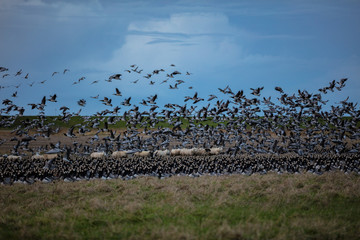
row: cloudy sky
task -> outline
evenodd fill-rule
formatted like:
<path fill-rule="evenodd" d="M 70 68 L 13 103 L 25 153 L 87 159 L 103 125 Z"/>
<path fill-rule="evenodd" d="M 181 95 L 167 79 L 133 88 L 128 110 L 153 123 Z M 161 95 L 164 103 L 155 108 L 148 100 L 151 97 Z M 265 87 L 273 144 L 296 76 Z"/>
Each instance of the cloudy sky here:
<path fill-rule="evenodd" d="M 0 99 L 10 98 L 16 104 L 26 107 L 28 113 L 27 103 L 40 103 L 42 96 L 58 95 L 58 103 L 47 104 L 47 114 L 60 114 L 59 107 L 65 105 L 76 111 L 81 108 L 76 102 L 82 98 L 88 101 L 83 113 L 90 114 L 107 108 L 97 100 L 89 98 L 99 94 L 101 99 L 105 96 L 112 97 L 114 106 L 131 96 L 137 106 L 141 99 L 157 93 L 160 105 L 170 102 L 183 104 L 184 96 L 191 96 L 197 91 L 200 97 L 207 98 L 209 94 L 221 95 L 217 87 L 223 88 L 229 85 L 233 91 L 242 90 L 250 97 L 250 88 L 265 87 L 261 95 L 275 99 L 280 95 L 273 88 L 280 85 L 287 93 L 293 93 L 302 88 L 315 93 L 321 87 L 327 86 L 330 81 L 345 77 L 349 78 L 345 89 L 338 93 L 330 93 L 325 97 L 335 102 L 350 96 L 350 101 L 360 102 L 360 6 L 360 2 L 355 0 L 333 1 L 189 1 L 185 0 L 173 1 L 104 0 L 74 1 L 40 0 L 0 0 L 0 66 L 8 68 L 10 76 L 1 77 L 5 72 L 0 73 Z M 175 69 L 183 74 L 163 84 L 159 84 Z M 103 80 L 116 73 L 122 73 L 122 80 L 109 83 Z M 144 71 L 140 74 L 124 72 L 134 63 Z M 161 68 L 166 71 L 149 79 L 142 77 L 148 73 Z M 168 89 L 176 79 L 184 80 L 177 90 Z M 123 97 L 112 96 L 116 87 L 122 92 Z M 72 84 L 83 76 L 87 78 L 78 84 Z M 19 92 L 16 98 L 10 97 L 15 91 Z M 21 68 L 23 73 L 19 76 L 14 76 Z M 63 75 L 64 68 L 71 70 Z M 139 78 L 138 84 L 131 83 Z M 155 81 L 154 85 L 149 84 L 150 80 Z M 186 71 L 193 74 L 185 76 Z M 54 71 L 59 73 L 52 77 Z M 29 73 L 28 79 L 23 78 Z"/>

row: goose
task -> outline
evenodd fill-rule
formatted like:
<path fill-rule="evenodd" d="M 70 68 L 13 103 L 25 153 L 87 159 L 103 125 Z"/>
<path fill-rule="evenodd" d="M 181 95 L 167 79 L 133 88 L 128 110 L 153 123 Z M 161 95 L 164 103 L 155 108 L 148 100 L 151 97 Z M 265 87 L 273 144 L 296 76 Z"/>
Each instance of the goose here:
<path fill-rule="evenodd" d="M 21 69 L 14 75 L 17 76 L 18 76 L 22 74 L 22 69 Z"/>
<path fill-rule="evenodd" d="M 284 93 L 283 89 L 280 87 L 275 87 L 275 90 L 281 93 Z"/>
<path fill-rule="evenodd" d="M 113 80 L 111 79 L 117 80 L 121 80 L 121 78 L 122 74 L 113 74 L 115 75 L 111 75 L 109 78 L 109 80 Z"/>
<path fill-rule="evenodd" d="M 218 97 L 212 94 L 210 95 L 209 96 L 209 97 L 207 101 L 210 101 Z"/>
<path fill-rule="evenodd" d="M 9 69 L 4 67 L 0 67 L 0 72 L 8 71 Z"/>
<path fill-rule="evenodd" d="M 57 95 L 55 93 L 54 95 L 50 95 L 50 99 L 48 99 L 48 101 L 53 102 L 57 102 L 56 97 L 57 99 Z"/>
<path fill-rule="evenodd" d="M 73 132 L 74 130 L 74 126 L 73 126 L 69 128 L 66 134 L 65 132 L 64 134 L 67 138 L 68 137 L 72 138 L 76 136 L 75 135 Z"/>
<path fill-rule="evenodd" d="M 78 105 L 82 107 L 84 107 L 86 104 L 86 100 L 85 99 L 81 99 L 77 101 Z"/>
<path fill-rule="evenodd" d="M 116 90 L 116 92 L 115 94 L 112 95 L 118 96 L 122 96 L 122 95 L 118 88 L 114 89 Z"/>
<path fill-rule="evenodd" d="M 126 99 L 120 104 L 126 106 L 131 106 L 130 102 L 131 98 L 132 97 L 130 97 Z"/>
<path fill-rule="evenodd" d="M 256 96 L 260 96 L 260 91 L 264 89 L 264 87 L 260 87 L 255 89 L 251 88 L 249 88 L 253 91 L 252 92 L 251 94 Z"/>
<path fill-rule="evenodd" d="M 178 89 L 177 85 L 178 86 L 177 82 L 174 86 L 170 85 L 169 84 L 169 89 Z"/>
<path fill-rule="evenodd" d="M 156 104 L 156 100 L 158 97 L 158 95 L 156 94 L 153 96 L 148 97 L 148 101 L 146 101 L 150 104 Z"/>

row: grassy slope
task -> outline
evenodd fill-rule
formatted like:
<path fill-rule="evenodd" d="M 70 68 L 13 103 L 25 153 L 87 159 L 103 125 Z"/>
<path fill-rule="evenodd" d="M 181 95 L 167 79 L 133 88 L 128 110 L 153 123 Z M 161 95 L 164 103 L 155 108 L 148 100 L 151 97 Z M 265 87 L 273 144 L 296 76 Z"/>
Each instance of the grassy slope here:
<path fill-rule="evenodd" d="M 328 173 L 321 176 L 308 174 L 294 175 L 278 175 L 274 174 L 245 176 L 238 175 L 217 177 L 213 176 L 204 176 L 199 178 L 175 177 L 162 180 L 155 178 L 140 178 L 128 181 L 116 180 L 95 180 L 70 183 L 60 182 L 45 184 L 0 186 L 0 239 L 47 239 L 51 238 L 62 239 L 100 239 L 104 238 L 156 239 L 282 239 L 357 239 L 360 234 L 360 176 L 337 173 Z"/>

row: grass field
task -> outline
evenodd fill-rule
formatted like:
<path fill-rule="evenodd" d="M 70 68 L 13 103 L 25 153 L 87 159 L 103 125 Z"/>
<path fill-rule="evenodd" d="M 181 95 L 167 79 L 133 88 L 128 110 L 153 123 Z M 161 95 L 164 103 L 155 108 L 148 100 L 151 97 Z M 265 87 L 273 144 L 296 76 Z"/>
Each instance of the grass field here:
<path fill-rule="evenodd" d="M 150 177 L 142 177 L 127 181 L 119 180 L 97 180 L 74 182 L 37 183 L 33 185 L 16 184 L 11 186 L 0 185 L 0 239 L 183 239 L 360 239 L 360 176 L 335 172 L 319 176 L 311 174 L 285 175 L 272 174 L 245 176 L 240 175 L 220 176 L 203 176 L 199 178 L 173 177 L 161 180 Z"/>

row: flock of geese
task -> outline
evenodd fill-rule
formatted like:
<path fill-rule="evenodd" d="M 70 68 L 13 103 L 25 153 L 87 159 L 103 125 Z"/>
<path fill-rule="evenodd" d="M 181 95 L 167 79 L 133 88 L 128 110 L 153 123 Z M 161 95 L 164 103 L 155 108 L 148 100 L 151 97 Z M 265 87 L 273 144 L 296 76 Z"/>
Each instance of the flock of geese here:
<path fill-rule="evenodd" d="M 35 182 L 51 182 L 59 180 L 70 182 L 82 180 L 97 179 L 119 179 L 127 180 L 142 176 L 148 176 L 157 177 L 160 179 L 173 176 L 180 176 L 199 177 L 203 175 L 219 175 L 240 174 L 244 175 L 259 174 L 264 174 L 272 172 L 279 174 L 286 174 L 312 173 L 320 175 L 329 171 L 341 171 L 347 174 L 353 173 L 360 174 L 360 154 L 339 155 L 329 154 L 312 154 L 308 156 L 299 156 L 295 154 L 274 155 L 260 154 L 254 156 L 246 154 L 242 155 L 232 156 L 221 154 L 217 156 L 195 156 L 151 157 L 107 158 L 94 159 L 86 157 L 75 156 L 71 161 L 58 158 L 46 161 L 39 159 L 26 158 L 21 160 L 17 159 L 5 162 L 0 160 L 0 181 L 4 184 L 22 183 L 31 184 Z"/>
<path fill-rule="evenodd" d="M 276 100 L 260 95 L 264 87 L 251 88 L 251 97 L 246 97 L 243 90 L 233 91 L 229 86 L 218 88 L 219 92 L 208 96 L 199 96 L 198 92 L 185 96 L 183 103 L 168 103 L 163 106 L 158 105 L 159 94 L 150 95 L 136 104 L 130 95 L 124 98 L 119 88 L 115 88 L 112 96 L 89 96 L 105 105 L 105 109 L 90 116 L 80 115 L 81 109 L 89 106 L 88 99 L 77 100 L 80 111 L 72 112 L 68 106 L 59 107 L 61 114 L 51 118 L 45 115 L 45 108 L 58 100 L 58 94 L 43 96 L 38 103 L 30 103 L 26 106 L 15 105 L 13 99 L 17 98 L 17 90 L 8 98 L 2 100 L 3 108 L 0 109 L 0 128 L 12 128 L 15 136 L 9 141 L 14 143 L 7 154 L 0 157 L 0 182 L 8 184 L 16 182 L 52 181 L 56 179 L 71 181 L 93 178 L 122 178 L 127 179 L 141 175 L 153 175 L 161 178 L 177 174 L 191 175 L 239 173 L 243 174 L 264 173 L 271 171 L 293 173 L 307 171 L 320 174 L 325 171 L 336 170 L 359 173 L 360 147 L 360 134 L 359 130 L 360 112 L 356 105 L 347 98 L 334 106 L 324 107 L 328 103 L 322 97 L 330 92 L 340 91 L 345 87 L 347 79 L 343 78 L 338 81 L 332 81 L 316 93 L 300 90 L 292 94 L 287 93 L 280 87 L 274 87 L 279 95 Z M 125 81 L 124 74 L 137 74 L 151 85 L 168 83 L 171 90 L 178 89 L 187 81 L 176 78 L 187 77 L 192 73 L 183 73 L 174 69 L 176 65 L 170 64 L 170 71 L 165 71 L 162 67 L 144 75 L 138 65 L 132 65 L 122 73 L 111 74 L 105 81 Z M 80 122 L 69 127 L 67 133 L 62 133 L 55 123 L 61 121 L 67 123 L 75 116 L 81 118 Z M 51 141 L 51 136 L 61 134 L 72 140 L 71 144 Z M 8 68 L 0 67 L 3 79 L 13 75 L 20 78 L 23 74 L 22 69 L 11 75 Z M 35 118 L 23 117 L 27 107 L 39 112 Z M 35 145 L 38 138 L 48 139 L 49 143 L 42 146 Z M 172 150 L 189 150 L 185 154 L 172 154 Z M 155 78 L 166 74 L 166 79 L 159 83 Z M 72 84 L 81 84 L 87 77 L 81 77 Z M 86 142 L 77 142 L 79 136 L 87 136 Z M 124 124 L 126 128 L 123 132 L 116 128 L 120 124 Z M 112 98 L 123 98 L 118 106 Z M 115 157 L 114 152 L 123 152 L 122 157 Z M 214 155 L 209 154 L 216 148 L 221 150 Z M 9 140 L 0 138 L 0 146 Z M 154 154 L 159 151 L 165 152 L 161 156 Z M 70 70 L 65 69 L 61 74 L 66 75 Z M 130 82 L 136 84 L 140 78 Z M 23 77 L 29 79 L 29 72 Z M 96 84 L 100 81 L 94 81 L 89 84 Z M 52 77 L 60 73 L 53 72 Z M 33 87 L 34 81 L 28 86 Z M 46 84 L 42 80 L 39 84 Z"/>

